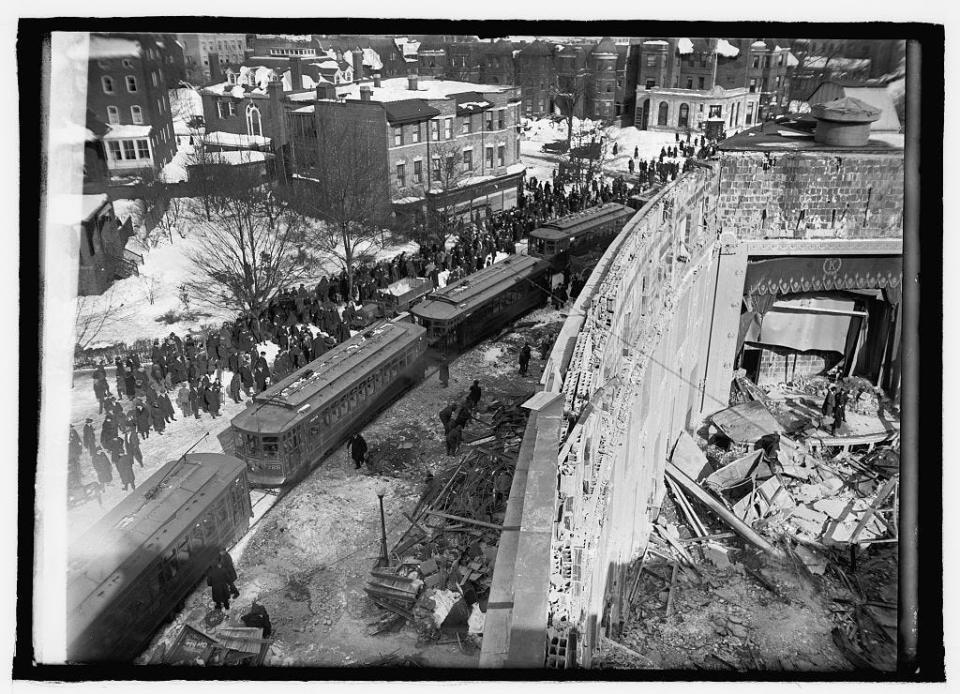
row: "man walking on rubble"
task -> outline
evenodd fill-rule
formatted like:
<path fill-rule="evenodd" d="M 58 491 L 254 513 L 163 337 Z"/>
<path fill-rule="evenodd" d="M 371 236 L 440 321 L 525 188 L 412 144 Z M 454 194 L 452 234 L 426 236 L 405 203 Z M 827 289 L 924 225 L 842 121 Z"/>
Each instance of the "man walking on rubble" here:
<path fill-rule="evenodd" d="M 845 409 L 848 398 L 847 391 L 841 387 L 836 394 L 835 402 L 833 411 L 834 415 L 834 419 L 831 431 L 831 434 L 835 436 L 846 420 L 845 415 Z"/>
<path fill-rule="evenodd" d="M 469 390 L 468 399 L 473 409 L 476 409 L 481 398 L 481 388 L 478 380 L 474 380 Z"/>
<path fill-rule="evenodd" d="M 821 407 L 822 418 L 821 421 L 821 427 L 833 416 L 836 403 L 836 385 L 830 385 Z"/>
<path fill-rule="evenodd" d="M 519 354 L 519 374 L 522 376 L 526 376 L 531 355 L 531 349 L 528 343 L 526 341 Z"/>
<path fill-rule="evenodd" d="M 444 429 L 444 436 L 448 434 L 451 427 L 451 420 L 456 407 L 454 402 L 450 402 L 447 406 L 440 410 L 438 415 Z"/>
<path fill-rule="evenodd" d="M 446 447 L 447 455 L 456 455 L 462 439 L 462 428 L 459 424 L 452 427 L 447 434 L 446 439 Z"/>
<path fill-rule="evenodd" d="M 366 441 L 358 431 L 348 441 L 348 447 L 352 459 L 355 465 L 355 469 L 361 469 L 363 465 L 368 448 Z"/>

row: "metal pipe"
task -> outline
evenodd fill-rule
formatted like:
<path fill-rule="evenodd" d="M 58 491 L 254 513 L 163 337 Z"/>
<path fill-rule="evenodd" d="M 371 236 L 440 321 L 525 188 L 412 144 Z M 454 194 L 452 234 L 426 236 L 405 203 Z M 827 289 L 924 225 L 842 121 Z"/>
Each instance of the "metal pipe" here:
<path fill-rule="evenodd" d="M 378 495 L 381 526 L 381 546 L 380 557 L 378 561 L 378 566 L 389 566 L 389 559 L 387 547 L 383 501 L 384 494 L 381 491 Z"/>

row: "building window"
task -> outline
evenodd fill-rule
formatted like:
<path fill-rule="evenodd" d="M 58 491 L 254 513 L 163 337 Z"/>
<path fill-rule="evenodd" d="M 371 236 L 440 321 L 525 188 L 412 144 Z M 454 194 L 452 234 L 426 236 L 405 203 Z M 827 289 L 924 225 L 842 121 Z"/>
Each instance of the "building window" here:
<path fill-rule="evenodd" d="M 413 165 L 414 177 L 414 182 L 418 184 L 423 183 L 422 160 L 416 160 Z"/>
<path fill-rule="evenodd" d="M 654 55 L 648 55 L 646 59 L 646 66 L 649 67 L 655 67 L 656 65 L 656 56 Z"/>
<path fill-rule="evenodd" d="M 751 102 L 747 104 L 745 122 L 746 125 L 751 125 L 753 121 L 754 106 L 755 105 Z"/>
<path fill-rule="evenodd" d="M 461 126 L 461 134 L 469 134 L 471 131 L 471 117 L 469 115 L 462 117 Z"/>
<path fill-rule="evenodd" d="M 118 161 L 122 160 L 122 153 L 121 146 L 119 141 L 112 140 L 107 142 L 111 160 Z"/>
<path fill-rule="evenodd" d="M 433 141 L 437 141 L 440 139 L 439 134 L 439 122 L 436 120 L 430 120 L 430 136 Z"/>
<path fill-rule="evenodd" d="M 136 141 L 138 156 L 138 158 L 143 159 L 150 159 L 150 154 L 149 143 L 147 139 L 138 139 Z"/>
<path fill-rule="evenodd" d="M 103 92 L 106 94 L 114 94 L 114 82 L 111 76 L 102 76 L 101 80 Z"/>
<path fill-rule="evenodd" d="M 708 117 L 711 118 L 722 117 L 722 105 L 710 105 L 709 108 Z"/>
<path fill-rule="evenodd" d="M 108 120 L 109 124 L 114 125 L 120 125 L 119 110 L 116 106 L 107 106 L 107 112 Z"/>
<path fill-rule="evenodd" d="M 141 107 L 137 105 L 133 105 L 130 107 L 132 122 L 138 125 L 143 124 L 143 120 L 142 111 Z"/>
<path fill-rule="evenodd" d="M 237 83 L 237 76 L 236 74 L 232 72 L 228 72 L 227 76 L 227 80 L 229 84 L 234 85 Z"/>
<path fill-rule="evenodd" d="M 127 69 L 132 69 L 133 67 L 132 61 L 128 59 L 123 59 L 122 62 L 123 67 Z"/>
<path fill-rule="evenodd" d="M 468 149 L 464 150 L 462 156 L 464 165 L 467 170 L 473 170 L 472 153 L 472 149 Z"/>
<path fill-rule="evenodd" d="M 125 79 L 126 79 L 126 85 L 128 92 L 133 93 L 138 92 L 138 86 L 137 81 L 135 76 L 131 75 L 127 75 Z"/>
<path fill-rule="evenodd" d="M 121 140 L 124 154 L 124 159 L 131 160 L 136 159 L 136 149 L 135 144 L 133 140 Z"/>
<path fill-rule="evenodd" d="M 261 115 L 259 109 L 251 103 L 246 109 L 247 129 L 249 135 L 254 136 L 262 136 L 262 130 Z"/>
<path fill-rule="evenodd" d="M 412 135 L 412 142 L 417 143 L 421 142 L 421 131 L 422 123 L 414 123 L 411 129 Z"/>
<path fill-rule="evenodd" d="M 688 89 L 692 89 L 693 87 L 693 78 L 691 77 L 692 78 L 687 78 L 686 88 Z"/>
<path fill-rule="evenodd" d="M 667 102 L 661 102 L 658 108 L 658 112 L 657 121 L 658 126 L 666 126 L 668 119 L 668 106 Z"/>
<path fill-rule="evenodd" d="M 441 161 L 439 157 L 433 157 L 432 162 L 432 180 L 437 182 L 441 181 Z"/>
<path fill-rule="evenodd" d="M 757 81 L 756 78 L 751 78 L 749 81 L 749 92 L 752 93 L 756 92 L 757 85 Z"/>
<path fill-rule="evenodd" d="M 485 153 L 486 163 L 487 167 L 493 168 L 494 162 L 494 148 L 491 146 L 487 146 L 485 149 Z"/>
<path fill-rule="evenodd" d="M 403 139 L 402 126 L 395 126 L 393 129 L 393 142 L 394 146 L 399 146 L 403 144 Z"/>
<path fill-rule="evenodd" d="M 782 83 L 782 76 L 777 76 L 776 79 L 775 86 L 776 84 L 776 88 L 778 91 L 781 87 Z"/>
<path fill-rule="evenodd" d="M 226 103 L 222 101 L 218 101 L 217 106 L 218 118 L 222 119 L 226 118 L 225 111 L 226 113 Z"/>
<path fill-rule="evenodd" d="M 699 77 L 698 80 L 698 89 L 703 90 L 705 87 L 705 78 L 703 77 Z"/>
<path fill-rule="evenodd" d="M 682 103 L 679 108 L 678 127 L 689 127 L 689 108 L 686 103 Z"/>
<path fill-rule="evenodd" d="M 396 167 L 397 186 L 401 188 L 405 187 L 405 163 L 398 163 Z"/>
<path fill-rule="evenodd" d="M 505 127 L 505 109 L 498 109 L 498 129 L 503 130 Z"/>
<path fill-rule="evenodd" d="M 228 109 L 228 113 L 231 117 L 236 115 L 236 104 L 232 101 L 228 101 L 227 104 Z"/>
<path fill-rule="evenodd" d="M 152 84 L 155 88 L 156 87 L 158 86 L 158 82 L 157 73 L 154 71 L 151 72 L 151 78 Z"/>
<path fill-rule="evenodd" d="M 453 118 L 445 118 L 444 121 L 444 139 L 452 139 L 453 135 L 452 133 L 453 129 Z"/>
<path fill-rule="evenodd" d="M 505 165 L 505 145 L 498 145 L 497 150 L 497 165 L 501 167 Z"/>
<path fill-rule="evenodd" d="M 785 56 L 786 55 L 782 54 L 779 57 L 778 61 L 778 65 L 781 66 L 784 64 L 784 60 Z"/>
<path fill-rule="evenodd" d="M 489 131 L 493 130 L 493 111 L 487 111 L 484 116 L 486 124 L 485 129 Z"/>
<path fill-rule="evenodd" d="M 760 56 L 758 55 L 754 55 L 753 58 L 753 68 L 755 69 L 760 67 Z"/>
<path fill-rule="evenodd" d="M 655 85 L 655 80 L 651 79 L 646 79 L 645 89 L 648 89 L 646 90 L 652 89 Z"/>

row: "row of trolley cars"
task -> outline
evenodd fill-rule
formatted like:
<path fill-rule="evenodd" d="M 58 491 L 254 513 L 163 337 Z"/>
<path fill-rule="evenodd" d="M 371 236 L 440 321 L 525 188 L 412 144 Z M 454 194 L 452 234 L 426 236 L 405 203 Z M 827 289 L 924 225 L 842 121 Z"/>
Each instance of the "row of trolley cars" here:
<path fill-rule="evenodd" d="M 188 454 L 163 466 L 83 535 L 69 551 L 67 608 L 67 655 L 70 662 L 130 662 L 144 649 L 157 628 L 177 610 L 202 579 L 220 547 L 229 547 L 250 529 L 252 487 L 291 488 L 352 432 L 423 377 L 428 349 L 457 353 L 546 301 L 552 274 L 567 268 L 580 271 L 596 261 L 635 210 L 612 202 L 547 224 L 531 233 L 527 255 L 514 255 L 425 296 L 398 316 L 376 323 L 254 397 L 254 403 L 232 419 L 233 455 L 208 453 Z"/>

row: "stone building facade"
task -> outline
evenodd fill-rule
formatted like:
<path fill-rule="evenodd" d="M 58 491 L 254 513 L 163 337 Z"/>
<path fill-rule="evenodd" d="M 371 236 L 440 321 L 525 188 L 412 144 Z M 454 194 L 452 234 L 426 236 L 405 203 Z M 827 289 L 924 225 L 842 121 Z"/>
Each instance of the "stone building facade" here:
<path fill-rule="evenodd" d="M 703 130 L 708 119 L 719 119 L 727 130 L 751 126 L 757 122 L 759 95 L 749 93 L 745 88 L 727 89 L 717 86 L 709 90 L 672 89 L 655 87 L 637 93 L 638 99 L 637 112 L 639 121 L 637 126 L 646 129 L 686 132 Z"/>

